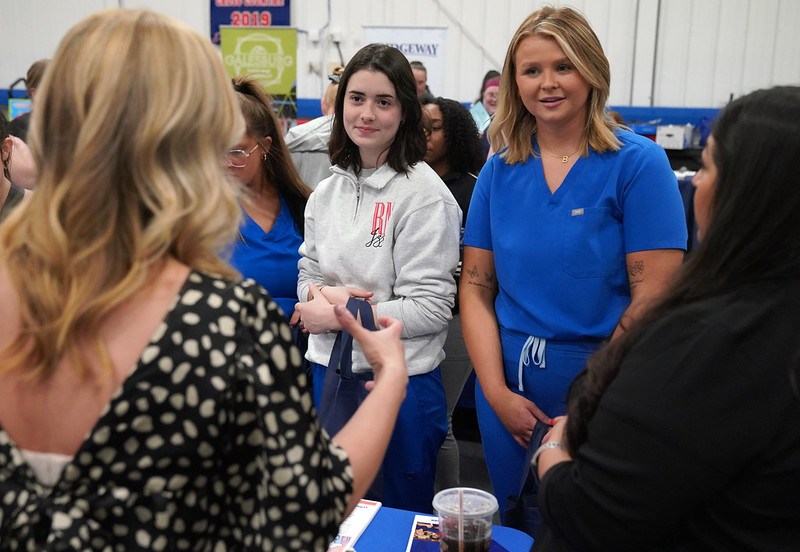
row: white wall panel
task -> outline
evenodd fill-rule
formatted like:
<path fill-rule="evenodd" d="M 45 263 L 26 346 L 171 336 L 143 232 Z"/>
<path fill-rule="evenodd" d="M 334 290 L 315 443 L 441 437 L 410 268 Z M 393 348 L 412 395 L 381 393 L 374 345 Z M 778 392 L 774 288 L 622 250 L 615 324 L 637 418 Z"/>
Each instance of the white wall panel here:
<path fill-rule="evenodd" d="M 752 90 L 772 85 L 773 79 L 772 68 L 776 45 L 775 41 L 778 17 L 779 0 L 759 0 L 750 2 L 748 14 L 748 27 L 745 36 L 745 48 L 742 87 L 747 90 Z"/>
<path fill-rule="evenodd" d="M 662 0 L 655 71 L 654 105 L 666 106 L 723 107 L 732 96 L 737 97 L 759 88 L 780 84 L 800 84 L 800 39 L 796 30 L 800 24 L 800 2 L 795 0 Z"/>
<path fill-rule="evenodd" d="M 686 79 L 682 90 L 683 94 L 676 105 L 697 106 L 708 106 L 713 104 L 713 84 L 714 74 L 708 69 L 716 66 L 717 49 L 716 47 L 720 30 L 718 14 L 722 0 L 708 0 L 704 2 L 693 2 L 686 25 L 689 34 L 687 38 L 688 44 L 687 58 L 685 63 L 686 71 Z"/>
<path fill-rule="evenodd" d="M 689 44 L 690 28 L 688 24 L 692 0 L 672 0 L 668 2 L 662 2 L 656 58 L 656 65 L 658 69 L 655 79 L 654 101 L 655 105 L 668 106 L 678 106 L 683 105 L 684 90 L 687 84 L 687 76 L 686 61 L 689 55 Z"/>
<path fill-rule="evenodd" d="M 627 100 L 615 105 L 653 106 L 653 85 L 658 28 L 659 0 L 637 0 L 634 28 L 629 30 L 633 35 L 632 69 L 630 87 L 630 93 Z M 612 72 L 612 86 L 613 88 L 616 75 Z"/>
<path fill-rule="evenodd" d="M 746 36 L 748 25 L 746 15 L 749 10 L 750 0 L 726 0 L 721 3 L 718 18 L 718 27 L 719 31 L 716 47 L 716 56 L 708 71 L 713 73 L 712 97 L 707 106 L 712 107 L 722 107 L 727 103 L 732 95 L 737 96 L 742 94 L 743 86 L 743 75 L 746 44 Z"/>
<path fill-rule="evenodd" d="M 800 30 L 798 26 L 800 22 L 800 0 L 782 0 L 780 4 L 775 40 L 776 44 L 775 53 L 773 59 L 773 75 L 771 84 L 800 84 Z"/>

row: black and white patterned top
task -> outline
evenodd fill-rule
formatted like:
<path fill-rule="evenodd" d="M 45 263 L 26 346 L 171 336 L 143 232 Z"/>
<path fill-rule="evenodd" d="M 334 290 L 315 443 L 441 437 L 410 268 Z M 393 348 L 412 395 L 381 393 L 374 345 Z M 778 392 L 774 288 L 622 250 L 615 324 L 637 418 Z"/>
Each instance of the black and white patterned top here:
<path fill-rule="evenodd" d="M 352 473 L 345 452 L 332 443 L 312 412 L 312 396 L 283 317 L 261 287 L 249 280 L 236 284 L 193 271 L 133 371 L 115 395 L 53 488 L 40 484 L 16 447 L 0 426 L 0 550 L 91 550 L 114 551 L 149 550 L 325 550 L 336 532 L 352 488 Z"/>

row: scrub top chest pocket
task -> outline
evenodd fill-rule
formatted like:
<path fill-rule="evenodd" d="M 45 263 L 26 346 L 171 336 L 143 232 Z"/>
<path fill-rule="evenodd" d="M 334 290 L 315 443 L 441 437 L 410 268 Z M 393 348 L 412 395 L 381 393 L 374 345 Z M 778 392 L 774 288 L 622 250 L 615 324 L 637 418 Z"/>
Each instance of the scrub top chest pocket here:
<path fill-rule="evenodd" d="M 567 209 L 562 222 L 562 269 L 568 274 L 576 278 L 601 278 L 616 275 L 625 270 L 624 239 L 622 221 L 614 217 L 611 209 L 606 207 Z"/>

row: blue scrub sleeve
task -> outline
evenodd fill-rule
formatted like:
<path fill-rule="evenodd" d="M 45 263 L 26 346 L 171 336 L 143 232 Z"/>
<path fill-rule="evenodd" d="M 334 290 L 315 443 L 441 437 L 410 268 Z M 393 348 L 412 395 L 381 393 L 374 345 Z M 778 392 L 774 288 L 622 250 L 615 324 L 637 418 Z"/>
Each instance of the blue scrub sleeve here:
<path fill-rule="evenodd" d="M 645 250 L 679 248 L 685 249 L 687 241 L 685 214 L 676 178 L 670 167 L 665 152 L 659 148 L 641 148 L 634 162 L 630 164 L 632 171 L 629 179 L 623 187 L 621 201 L 622 205 L 625 248 L 626 253 Z"/>
<path fill-rule="evenodd" d="M 491 185 L 494 173 L 494 164 L 498 158 L 494 155 L 484 166 L 480 173 L 473 192 L 467 217 L 463 242 L 465 246 L 477 247 L 482 249 L 493 250 L 490 217 L 490 204 L 489 204 Z"/>

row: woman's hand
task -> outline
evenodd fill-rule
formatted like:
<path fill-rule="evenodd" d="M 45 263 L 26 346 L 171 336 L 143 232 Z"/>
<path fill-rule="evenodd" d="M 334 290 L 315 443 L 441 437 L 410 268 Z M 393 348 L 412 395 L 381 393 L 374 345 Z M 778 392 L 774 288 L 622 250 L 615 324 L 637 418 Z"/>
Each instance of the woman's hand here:
<path fill-rule="evenodd" d="M 332 305 L 346 305 L 348 301 L 351 297 L 363 298 L 368 301 L 373 296 L 373 292 L 367 291 L 359 288 L 344 286 L 324 286 L 319 290 Z"/>
<path fill-rule="evenodd" d="M 498 417 L 517 442 L 523 447 L 527 448 L 534 427 L 537 419 L 549 425 L 553 423 L 550 417 L 540 410 L 534 403 L 522 396 L 506 388 L 497 399 L 489 402 Z"/>
<path fill-rule="evenodd" d="M 548 432 L 542 440 L 542 444 L 552 440 L 566 444 L 566 439 L 565 435 L 567 416 L 559 416 L 552 420 L 553 427 Z"/>
<path fill-rule="evenodd" d="M 546 474 L 548 470 L 558 463 L 572 460 L 571 455 L 567 452 L 566 448 L 555 447 L 542 450 L 536 463 L 536 469 L 540 479 Z M 567 420 L 567 416 L 560 416 L 553 420 L 554 424 L 552 429 L 546 434 L 542 441 L 543 444 L 551 441 L 561 443 L 566 447 L 566 435 L 565 433 Z"/>
<path fill-rule="evenodd" d="M 375 380 L 366 384 L 367 388 L 371 389 L 376 385 L 389 381 L 393 385 L 406 385 L 408 381 L 404 347 L 401 337 L 403 326 L 401 322 L 389 317 L 381 317 L 378 321 L 382 329 L 375 331 L 365 329 L 343 305 L 336 305 L 333 310 L 340 326 L 348 331 L 358 342 L 367 360 L 372 367 L 375 375 Z"/>
<path fill-rule="evenodd" d="M 299 316 L 301 327 L 303 330 L 313 334 L 318 334 L 333 330 L 339 330 L 341 327 L 334 313 L 333 306 L 314 284 L 310 282 L 309 287 L 309 293 L 312 298 L 306 303 L 301 302 L 296 304 L 295 311 L 295 315 Z M 296 316 L 293 315 L 292 320 L 296 322 Z"/>

